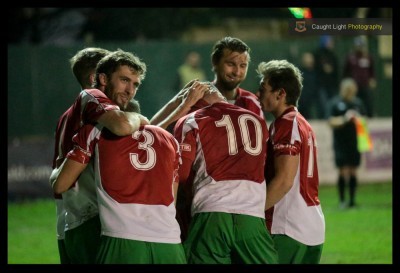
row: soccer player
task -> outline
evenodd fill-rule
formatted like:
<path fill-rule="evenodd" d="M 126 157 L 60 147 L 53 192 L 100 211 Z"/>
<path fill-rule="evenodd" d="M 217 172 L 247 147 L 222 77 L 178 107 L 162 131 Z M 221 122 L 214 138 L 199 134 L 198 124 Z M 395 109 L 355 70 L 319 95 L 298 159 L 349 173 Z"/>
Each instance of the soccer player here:
<path fill-rule="evenodd" d="M 89 47 L 78 51 L 69 61 L 70 62 L 72 71 L 75 77 L 82 89 L 86 89 L 91 88 L 95 80 L 95 72 L 97 63 L 105 56 L 111 52 L 103 48 Z M 67 153 L 72 147 L 72 136 L 67 134 L 72 132 L 65 131 L 65 122 L 69 114 L 69 111 L 65 111 L 59 118 L 55 132 L 55 146 L 52 167 L 54 169 L 59 167 L 63 161 Z M 64 228 L 65 230 L 65 211 L 61 194 L 54 194 L 56 205 L 57 224 L 56 225 L 59 252 L 61 264 L 69 264 L 70 262 L 65 247 L 64 239 L 65 235 Z"/>
<path fill-rule="evenodd" d="M 214 80 L 210 83 L 216 87 L 227 100 L 230 103 L 249 110 L 265 119 L 258 97 L 251 92 L 240 88 L 240 84 L 246 79 L 248 68 L 250 61 L 250 47 L 240 39 L 232 37 L 224 37 L 214 44 L 211 55 L 212 69 L 214 73 Z M 194 81 L 190 82 L 159 111 L 150 120 L 151 124 L 155 124 L 172 131 L 175 121 L 186 114 L 194 110 L 192 107 L 207 91 L 194 84 L 195 89 L 189 92 L 186 98 L 184 95 L 185 88 L 190 88 Z M 187 228 L 190 223 L 190 209 L 191 199 L 185 199 L 181 197 L 178 201 L 177 207 L 179 220 L 182 232 L 182 239 L 186 239 Z M 186 184 L 179 188 L 178 195 L 182 195 L 184 190 L 187 197 L 190 193 L 190 185 Z"/>
<path fill-rule="evenodd" d="M 214 72 L 214 79 L 211 84 L 216 86 L 222 95 L 226 97 L 228 102 L 249 110 L 264 118 L 264 115 L 258 97 L 251 92 L 240 88 L 240 84 L 246 79 L 248 68 L 250 61 L 250 47 L 241 40 L 237 38 L 229 37 L 225 37 L 215 43 L 211 55 L 212 69 Z M 150 122 L 163 128 L 172 131 L 174 122 L 184 115 L 190 112 L 190 107 L 194 105 L 198 99 L 200 99 L 204 93 L 204 90 L 197 90 L 198 85 L 194 85 L 195 89 L 192 93 L 188 94 L 186 89 L 191 87 L 199 79 L 194 79 L 188 82 L 182 90 L 176 95 L 151 118 Z M 189 103 L 184 100 L 188 95 L 193 97 Z M 171 115 L 177 108 L 184 108 L 178 112 Z M 195 93 L 199 93 L 198 97 Z"/>
<path fill-rule="evenodd" d="M 266 156 L 266 144 L 268 137 L 268 131 L 266 123 L 259 115 L 235 105 L 229 104 L 220 92 L 215 89 L 206 93 L 201 101 L 209 106 L 195 111 L 178 120 L 174 130 L 174 134 L 181 146 L 182 164 L 179 170 L 180 183 L 190 183 L 193 188 L 193 201 L 191 206 L 192 218 L 188 236 L 184 244 L 188 262 L 194 264 L 233 264 L 237 263 L 256 264 L 272 264 L 277 262 L 277 255 L 271 238 L 265 226 L 264 210 L 266 194 L 266 188 L 264 174 L 264 168 Z"/>
<path fill-rule="evenodd" d="M 186 264 L 186 258 L 181 242 L 179 225 L 175 217 L 176 213 L 174 202 L 178 187 L 178 179 L 177 174 L 180 160 L 179 145 L 174 137 L 167 131 L 159 127 L 151 125 L 142 126 L 139 130 L 129 136 L 121 137 L 115 135 L 101 126 L 85 125 L 74 138 L 76 145 L 72 151 L 68 153 L 66 161 L 53 187 L 57 193 L 64 192 L 73 184 L 75 180 L 87 166 L 92 156 L 95 160 L 95 173 L 102 232 L 101 244 L 96 263 L 115 264 Z"/>
<path fill-rule="evenodd" d="M 59 143 L 55 143 L 60 150 L 56 160 L 56 166 L 60 166 L 66 154 L 73 146 L 72 137 L 82 125 L 89 123 L 98 123 L 105 126 L 117 135 L 127 135 L 137 130 L 141 124 L 145 124 L 149 122 L 145 117 L 137 113 L 126 113 L 122 111 L 128 104 L 130 100 L 134 97 L 141 82 L 145 78 L 146 65 L 136 56 L 128 52 L 117 50 L 102 58 L 97 65 L 95 79 L 95 88 L 82 90 L 73 104 L 64 114 L 57 127 L 60 137 Z M 77 264 L 88 263 L 94 263 L 100 241 L 100 225 L 94 180 L 93 167 L 86 169 L 70 189 L 62 195 L 65 212 L 65 243 L 66 251 L 71 263 Z M 53 169 L 50 180 L 58 176 L 58 169 Z"/>
<path fill-rule="evenodd" d="M 250 57 L 250 47 L 240 39 L 231 37 L 225 37 L 215 43 L 211 56 L 212 66 L 215 76 L 213 83 L 221 93 L 227 100 L 228 102 L 249 110 L 263 118 L 264 116 L 258 97 L 252 92 L 240 88 L 240 84 L 246 79 L 249 64 L 251 60 Z"/>
<path fill-rule="evenodd" d="M 285 60 L 273 60 L 268 62 L 261 62 L 258 66 L 257 72 L 261 78 L 259 90 L 260 100 L 264 110 L 271 113 L 275 118 L 269 127 L 270 137 L 268 141 L 268 146 L 266 176 L 267 185 L 266 212 L 267 225 L 272 235 L 278 254 L 280 264 L 319 264 L 325 237 L 325 222 L 318 194 L 319 182 L 317 160 L 317 143 L 313 129 L 297 109 L 297 104 L 301 94 L 303 78 L 299 69 Z"/>

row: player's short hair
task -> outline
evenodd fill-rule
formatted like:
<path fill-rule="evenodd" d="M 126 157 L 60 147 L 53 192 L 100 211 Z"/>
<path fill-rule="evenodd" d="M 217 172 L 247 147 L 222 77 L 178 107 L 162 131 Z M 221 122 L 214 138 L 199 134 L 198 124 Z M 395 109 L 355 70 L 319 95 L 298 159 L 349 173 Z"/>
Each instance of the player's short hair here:
<path fill-rule="evenodd" d="M 261 62 L 258 66 L 256 71 L 261 78 L 268 79 L 268 84 L 272 87 L 272 91 L 281 88 L 285 89 L 286 95 L 286 104 L 291 105 L 297 106 L 301 93 L 303 86 L 303 77 L 301 72 L 298 67 L 291 63 L 286 60 L 272 60 L 268 62 Z"/>
<path fill-rule="evenodd" d="M 138 56 L 130 52 L 127 52 L 119 49 L 113 52 L 112 52 L 100 60 L 97 65 L 96 70 L 96 82 L 95 86 L 99 88 L 99 74 L 104 73 L 109 79 L 111 76 L 120 66 L 126 65 L 131 68 L 135 70 L 138 74 L 140 79 L 143 80 L 145 77 L 147 69 L 146 64 L 140 60 Z"/>
<path fill-rule="evenodd" d="M 93 47 L 88 47 L 78 51 L 69 61 L 71 66 L 72 71 L 77 80 L 83 89 L 86 86 L 91 86 L 90 75 L 91 74 L 95 73 L 98 62 L 105 56 L 111 52 L 103 48 Z"/>
<path fill-rule="evenodd" d="M 221 59 L 222 58 L 224 49 L 228 49 L 232 51 L 233 52 L 237 52 L 241 53 L 246 52 L 250 53 L 251 50 L 249 46 L 241 40 L 240 39 L 227 36 L 216 42 L 213 48 L 211 55 L 211 60 L 213 65 L 216 65 Z M 250 56 L 249 54 L 248 62 L 250 62 Z"/>

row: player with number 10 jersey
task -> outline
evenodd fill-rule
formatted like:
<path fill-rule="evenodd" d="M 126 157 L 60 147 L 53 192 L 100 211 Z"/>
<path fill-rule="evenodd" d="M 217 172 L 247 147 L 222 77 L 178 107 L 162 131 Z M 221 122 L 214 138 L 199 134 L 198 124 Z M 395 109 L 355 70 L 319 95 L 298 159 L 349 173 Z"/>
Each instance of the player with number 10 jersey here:
<path fill-rule="evenodd" d="M 217 96 L 219 92 L 213 92 L 209 95 L 205 95 L 202 100 L 206 100 L 210 105 L 179 119 L 175 127 L 174 134 L 181 146 L 182 160 L 182 165 L 179 170 L 180 183 L 192 183 L 193 199 L 191 208 L 192 220 L 190 225 L 188 237 L 184 244 L 185 249 L 189 263 L 218 263 L 222 264 L 239 263 L 276 263 L 276 255 L 271 238 L 265 227 L 264 216 L 264 209 L 266 197 L 266 187 L 264 175 L 264 169 L 266 157 L 266 144 L 269 136 L 267 127 L 263 118 L 246 109 L 227 103 L 225 99 L 207 98 Z"/>

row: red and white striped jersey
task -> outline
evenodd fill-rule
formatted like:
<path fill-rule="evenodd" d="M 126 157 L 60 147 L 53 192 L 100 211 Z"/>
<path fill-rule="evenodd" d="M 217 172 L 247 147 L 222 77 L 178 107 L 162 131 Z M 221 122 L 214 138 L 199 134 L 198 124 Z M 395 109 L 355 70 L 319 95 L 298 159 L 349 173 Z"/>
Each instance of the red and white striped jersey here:
<path fill-rule="evenodd" d="M 77 97 L 73 105 L 65 111 L 58 121 L 55 133 L 55 148 L 53 162 L 53 168 L 59 167 L 64 160 L 67 154 L 73 147 L 72 138 L 84 124 L 92 123 L 96 123 L 99 117 L 107 111 L 120 108 L 113 102 L 101 91 L 97 89 L 87 89 L 81 91 Z M 65 230 L 75 228 L 87 220 L 98 214 L 96 198 L 96 194 L 94 186 L 94 176 L 93 169 L 89 165 L 76 182 L 71 189 L 62 194 L 63 203 L 57 202 L 58 226 L 59 234 L 63 233 L 61 226 L 63 229 L 64 213 L 61 204 L 63 204 L 66 211 L 65 218 Z M 55 199 L 60 199 L 60 196 L 55 195 Z"/>
<path fill-rule="evenodd" d="M 296 107 L 290 107 L 279 117 L 272 122 L 269 129 L 270 137 L 268 144 L 268 160 L 266 172 L 267 183 L 274 176 L 273 159 L 281 155 L 300 155 L 300 160 L 299 165 L 292 188 L 289 191 L 275 206 L 266 212 L 267 225 L 272 234 L 285 234 L 302 243 L 308 245 L 316 245 L 324 243 L 325 233 L 325 222 L 324 217 L 318 196 L 319 179 L 317 161 L 317 141 L 312 127 L 298 111 Z"/>
<path fill-rule="evenodd" d="M 139 130 L 128 136 L 121 137 L 113 134 L 105 128 L 100 132 L 101 126 L 85 125 L 74 138 L 77 145 L 66 157 L 81 163 L 88 163 L 93 155 L 94 157 L 96 188 L 98 197 L 100 217 L 102 225 L 102 234 L 113 237 L 151 242 L 168 243 L 181 243 L 179 225 L 175 217 L 176 213 L 173 191 L 173 181 L 178 182 L 178 170 L 180 163 L 179 145 L 175 138 L 168 132 L 160 127 L 149 125 L 141 126 Z"/>
<path fill-rule="evenodd" d="M 180 144 L 183 164 L 179 170 L 180 183 L 193 183 L 193 198 L 191 214 L 202 212 L 222 212 L 244 214 L 264 218 L 264 210 L 266 195 L 266 188 L 264 174 L 264 168 L 266 156 L 266 144 L 269 135 L 266 123 L 261 117 L 246 109 L 223 102 L 219 102 L 198 110 L 178 120 L 174 130 L 174 134 Z"/>

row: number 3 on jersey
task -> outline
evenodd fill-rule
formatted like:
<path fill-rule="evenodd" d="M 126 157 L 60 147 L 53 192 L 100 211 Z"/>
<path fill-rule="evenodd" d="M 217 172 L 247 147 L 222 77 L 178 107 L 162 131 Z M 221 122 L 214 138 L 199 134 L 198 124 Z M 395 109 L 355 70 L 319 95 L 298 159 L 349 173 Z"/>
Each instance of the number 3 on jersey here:
<path fill-rule="evenodd" d="M 154 142 L 154 138 L 153 134 L 145 130 L 141 131 L 137 131 L 131 136 L 137 141 L 142 134 L 144 138 L 144 141 L 140 142 L 139 141 L 138 149 L 143 150 L 147 153 L 147 160 L 144 162 L 140 162 L 139 159 L 138 153 L 130 153 L 130 161 L 133 167 L 139 170 L 149 170 L 153 168 L 155 166 L 157 157 L 156 158 L 156 153 L 153 147 L 151 146 Z"/>

